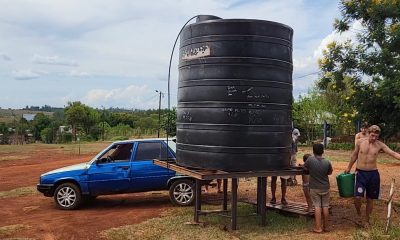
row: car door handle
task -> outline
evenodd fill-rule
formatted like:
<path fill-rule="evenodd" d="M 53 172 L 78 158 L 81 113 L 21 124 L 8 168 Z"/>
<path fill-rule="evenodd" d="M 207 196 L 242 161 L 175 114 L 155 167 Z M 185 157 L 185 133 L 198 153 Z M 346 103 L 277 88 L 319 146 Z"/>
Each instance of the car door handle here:
<path fill-rule="evenodd" d="M 120 166 L 122 167 L 117 167 L 122 169 L 125 170 L 129 170 L 130 167 L 126 166 Z"/>

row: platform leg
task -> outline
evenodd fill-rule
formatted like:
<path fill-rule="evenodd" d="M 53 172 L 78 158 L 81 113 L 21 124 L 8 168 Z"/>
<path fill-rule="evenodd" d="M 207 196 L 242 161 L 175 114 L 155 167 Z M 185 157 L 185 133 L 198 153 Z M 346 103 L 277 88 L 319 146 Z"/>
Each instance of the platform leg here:
<path fill-rule="evenodd" d="M 257 196 L 256 194 L 257 200 L 256 199 L 257 208 L 256 213 L 259 214 L 261 213 L 261 209 L 260 206 L 261 208 L 260 202 L 261 204 L 260 196 L 261 198 L 261 178 L 259 177 L 257 177 L 257 190 L 256 192 Z"/>
<path fill-rule="evenodd" d="M 267 184 L 267 177 L 261 177 L 260 180 L 261 185 L 260 190 L 261 195 L 260 198 L 260 207 L 261 221 L 261 225 L 264 226 L 266 225 L 266 202 Z"/>
<path fill-rule="evenodd" d="M 195 181 L 195 198 L 194 215 L 194 222 L 197 223 L 199 222 L 199 214 L 201 210 L 201 193 L 202 181 L 197 179 Z"/>
<path fill-rule="evenodd" d="M 237 197 L 238 179 L 236 178 L 232 178 L 232 189 L 231 194 L 232 192 L 231 207 L 231 228 L 232 230 L 236 230 L 237 228 Z"/>
<path fill-rule="evenodd" d="M 228 194 L 227 196 L 228 188 L 228 179 L 223 179 L 223 210 L 225 210 L 226 212 L 227 208 L 227 204 Z"/>

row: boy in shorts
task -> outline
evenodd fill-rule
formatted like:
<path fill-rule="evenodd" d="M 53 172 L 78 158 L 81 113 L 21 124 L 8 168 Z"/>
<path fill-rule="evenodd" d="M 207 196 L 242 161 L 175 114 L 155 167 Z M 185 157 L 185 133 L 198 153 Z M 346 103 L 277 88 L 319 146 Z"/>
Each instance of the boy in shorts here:
<path fill-rule="evenodd" d="M 368 137 L 359 139 L 356 143 L 355 148 L 345 173 L 349 173 L 355 162 L 356 164 L 356 172 L 355 195 L 354 202 L 358 217 L 362 224 L 368 227 L 370 223 L 369 221 L 373 208 L 373 203 L 374 199 L 378 199 L 380 190 L 380 176 L 378 171 L 377 158 L 380 151 L 384 152 L 400 161 L 400 154 L 392 150 L 384 143 L 378 140 L 381 132 L 380 126 L 373 125 L 368 128 Z M 365 223 L 362 219 L 361 212 L 362 198 L 366 197 L 366 208 Z"/>
<path fill-rule="evenodd" d="M 313 145 L 313 152 L 314 156 L 309 157 L 302 168 L 309 171 L 310 178 L 309 181 L 310 194 L 315 210 L 315 225 L 313 229 L 314 232 L 319 233 L 325 231 L 329 231 L 328 224 L 329 209 L 330 187 L 329 179 L 328 175 L 331 175 L 333 171 L 331 163 L 322 156 L 324 152 L 324 146 L 319 143 Z"/>

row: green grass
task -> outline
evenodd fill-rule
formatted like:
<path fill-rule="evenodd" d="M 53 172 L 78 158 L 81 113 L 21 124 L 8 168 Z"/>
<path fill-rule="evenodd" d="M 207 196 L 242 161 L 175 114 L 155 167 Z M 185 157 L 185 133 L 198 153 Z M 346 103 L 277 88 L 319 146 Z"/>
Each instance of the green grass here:
<path fill-rule="evenodd" d="M 29 226 L 21 224 L 15 224 L 17 225 L 12 225 L 4 226 L 0 227 L 0 238 L 10 237 L 11 236 L 16 232 L 21 230 L 30 228 Z M 11 238 L 6 238 L 9 239 L 13 239 Z"/>
<path fill-rule="evenodd" d="M 0 161 L 8 161 L 17 160 L 21 160 L 29 158 L 29 156 L 13 155 L 7 155 L 5 156 L 0 156 Z"/>
<path fill-rule="evenodd" d="M 0 191 L 0 199 L 5 198 L 9 198 L 23 196 L 29 195 L 38 194 L 38 193 L 35 187 L 31 186 L 29 187 L 24 187 L 13 189 L 9 191 Z"/>
<path fill-rule="evenodd" d="M 109 142 L 100 142 L 98 143 L 83 143 L 79 144 L 75 143 L 69 144 L 35 144 L 13 145 L 0 145 L 0 154 L 6 155 L 2 158 L 0 160 L 13 160 L 12 158 L 8 159 L 7 155 L 13 155 L 19 156 L 28 155 L 32 155 L 38 152 L 52 152 L 60 154 L 78 154 L 80 148 L 80 154 L 91 154 L 95 155 L 101 150 L 110 144 Z"/>
<path fill-rule="evenodd" d="M 374 216 L 372 220 L 373 223 L 369 229 L 360 229 L 355 232 L 352 236 L 353 240 L 374 240 L 395 239 L 400 239 L 400 223 L 393 221 L 391 226 L 387 234 L 384 232 L 386 225 L 386 221 L 381 220 L 376 216 Z"/>
<path fill-rule="evenodd" d="M 295 237 L 297 234 L 304 233 L 309 231 L 311 222 L 304 218 L 283 216 L 271 211 L 267 213 L 267 227 L 260 226 L 261 221 L 260 217 L 253 214 L 255 210 L 253 206 L 246 204 L 238 204 L 238 216 L 244 216 L 246 217 L 238 217 L 238 231 L 223 230 L 230 227 L 230 219 L 228 218 L 216 215 L 201 216 L 200 220 L 206 224 L 202 225 L 197 225 L 185 224 L 192 221 L 193 217 L 193 208 L 175 208 L 167 212 L 164 217 L 151 219 L 139 224 L 110 229 L 102 232 L 101 235 L 109 240 L 120 240 L 125 239 L 129 240 L 140 239 L 186 239 L 191 240 L 202 239 L 265 239 L 265 236 L 275 237 L 284 235 L 289 237 L 291 236 Z M 203 209 L 215 209 L 215 206 L 203 206 Z M 251 214 L 254 216 L 246 216 Z"/>

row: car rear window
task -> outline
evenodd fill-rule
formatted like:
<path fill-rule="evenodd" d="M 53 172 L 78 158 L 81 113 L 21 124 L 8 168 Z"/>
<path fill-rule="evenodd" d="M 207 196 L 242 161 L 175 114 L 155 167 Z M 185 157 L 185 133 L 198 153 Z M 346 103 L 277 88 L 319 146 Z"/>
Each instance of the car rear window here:
<path fill-rule="evenodd" d="M 138 145 L 137 152 L 136 150 L 135 160 L 142 160 L 161 159 L 166 159 L 166 149 L 165 145 L 160 143 L 161 142 L 140 142 Z"/>

